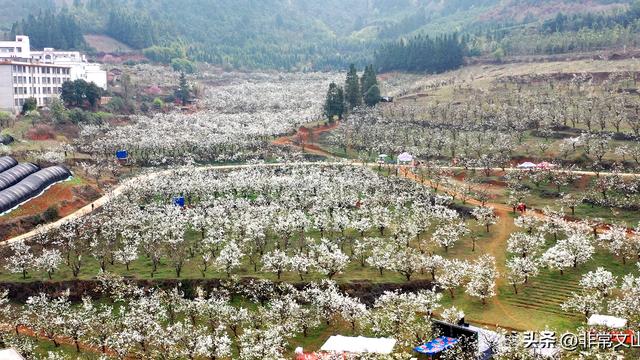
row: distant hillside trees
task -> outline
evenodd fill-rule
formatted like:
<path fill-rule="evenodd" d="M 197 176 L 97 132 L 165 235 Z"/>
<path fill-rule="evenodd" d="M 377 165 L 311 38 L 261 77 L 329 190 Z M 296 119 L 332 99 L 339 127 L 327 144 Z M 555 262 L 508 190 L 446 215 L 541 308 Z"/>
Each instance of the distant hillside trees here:
<path fill-rule="evenodd" d="M 156 42 L 156 32 L 153 21 L 147 15 L 129 13 L 123 10 L 114 10 L 110 12 L 106 28 L 106 33 L 112 37 L 134 48 L 139 49 L 150 47 Z"/>
<path fill-rule="evenodd" d="M 463 65 L 463 60 L 466 48 L 465 42 L 461 40 L 457 34 L 446 35 L 438 36 L 434 38 L 420 35 L 408 40 L 402 40 L 388 43 L 380 47 L 376 53 L 374 62 L 377 68 L 384 71 L 395 71 L 393 70 L 439 73 L 458 68 Z"/>
<path fill-rule="evenodd" d="M 82 32 L 79 26 L 72 16 L 65 11 L 56 14 L 50 10 L 46 10 L 45 13 L 41 12 L 37 15 L 31 15 L 21 21 L 14 23 L 9 35 L 9 39 L 14 39 L 16 35 L 26 35 L 30 37 L 31 46 L 37 49 L 41 49 L 45 47 L 52 47 L 58 49 L 81 49 L 86 47 Z"/>
<path fill-rule="evenodd" d="M 155 62 L 169 64 L 173 59 L 177 59 L 186 58 L 186 53 L 184 49 L 176 44 L 169 47 L 165 46 L 154 46 L 144 49 L 143 54 L 150 60 Z"/>

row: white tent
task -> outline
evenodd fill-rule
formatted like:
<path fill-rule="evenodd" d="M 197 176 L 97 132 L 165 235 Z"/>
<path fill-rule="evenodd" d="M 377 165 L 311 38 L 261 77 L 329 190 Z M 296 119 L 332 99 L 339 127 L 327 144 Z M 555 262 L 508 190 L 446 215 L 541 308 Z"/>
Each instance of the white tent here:
<path fill-rule="evenodd" d="M 478 333 L 478 350 L 479 354 L 483 354 L 495 348 L 496 346 L 501 345 L 505 342 L 505 338 L 502 334 L 486 329 L 473 326 L 469 325 L 467 328 L 474 331 Z"/>
<path fill-rule="evenodd" d="M 412 162 L 413 160 L 413 156 L 410 154 L 406 152 L 402 153 L 403 154 L 398 155 L 398 162 Z"/>
<path fill-rule="evenodd" d="M 7 348 L 9 349 L 4 349 L 0 350 L 0 359 L 3 360 L 24 360 L 24 358 L 15 350 L 11 348 Z"/>
<path fill-rule="evenodd" d="M 369 338 L 358 336 L 360 337 L 349 337 L 338 335 L 334 336 L 331 336 L 320 349 L 322 351 L 344 353 L 342 352 L 351 353 L 366 353 L 387 354 L 391 354 L 395 345 L 396 341 L 395 339 L 387 338 Z"/>
<path fill-rule="evenodd" d="M 627 324 L 627 320 L 625 319 L 612 316 L 595 314 L 588 319 L 588 326 L 603 326 L 614 329 L 618 329 L 625 328 Z"/>
<path fill-rule="evenodd" d="M 537 165 L 535 163 L 529 162 L 525 162 L 516 166 L 518 167 L 516 168 L 523 169 L 531 169 L 536 168 Z"/>

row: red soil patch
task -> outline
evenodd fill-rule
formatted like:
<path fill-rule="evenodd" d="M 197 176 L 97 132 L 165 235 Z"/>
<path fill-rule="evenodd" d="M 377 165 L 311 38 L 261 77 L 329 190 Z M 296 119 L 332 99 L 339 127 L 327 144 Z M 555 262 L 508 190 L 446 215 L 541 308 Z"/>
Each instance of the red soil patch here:
<path fill-rule="evenodd" d="M 65 217 L 69 215 L 88 204 L 89 203 L 85 200 L 81 199 L 74 199 L 76 200 L 70 202 L 64 201 L 62 203 L 60 207 L 59 208 L 58 213 L 60 217 Z"/>
<path fill-rule="evenodd" d="M 46 140 L 55 139 L 55 132 L 52 127 L 48 125 L 40 124 L 28 130 L 24 137 L 30 140 Z"/>
<path fill-rule="evenodd" d="M 586 189 L 589 183 L 590 179 L 590 177 L 585 175 L 581 175 L 579 179 L 575 186 L 577 187 L 575 188 L 582 190 Z"/>
<path fill-rule="evenodd" d="M 320 126 L 311 128 L 307 128 L 303 126 L 299 128 L 295 134 L 291 136 L 283 136 L 272 141 L 273 145 L 284 145 L 303 144 L 305 149 L 313 150 L 313 152 L 321 152 L 326 153 L 322 155 L 328 154 L 323 150 L 316 145 L 312 144 L 316 136 L 324 132 L 330 131 L 336 128 L 339 124 L 339 122 L 332 122 L 334 123 L 327 124 Z"/>
<path fill-rule="evenodd" d="M 44 212 L 51 206 L 59 205 L 63 202 L 71 202 L 75 199 L 72 191 L 72 187 L 64 183 L 60 183 L 53 186 L 39 196 L 30 200 L 14 211 L 21 216 L 26 216 L 39 214 Z"/>
<path fill-rule="evenodd" d="M 497 180 L 489 180 L 484 183 L 487 184 L 494 186 L 501 187 L 506 187 L 506 182 Z"/>

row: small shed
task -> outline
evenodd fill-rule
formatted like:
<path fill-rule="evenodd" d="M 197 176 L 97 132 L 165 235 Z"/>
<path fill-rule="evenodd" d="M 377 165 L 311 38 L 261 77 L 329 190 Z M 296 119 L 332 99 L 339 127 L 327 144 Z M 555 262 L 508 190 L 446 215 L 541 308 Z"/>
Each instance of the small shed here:
<path fill-rule="evenodd" d="M 361 354 L 365 353 L 386 354 L 391 354 L 396 343 L 396 340 L 391 338 L 368 338 L 359 336 L 357 337 L 350 337 L 338 335 L 330 337 L 322 346 L 320 350 L 326 352 Z"/>

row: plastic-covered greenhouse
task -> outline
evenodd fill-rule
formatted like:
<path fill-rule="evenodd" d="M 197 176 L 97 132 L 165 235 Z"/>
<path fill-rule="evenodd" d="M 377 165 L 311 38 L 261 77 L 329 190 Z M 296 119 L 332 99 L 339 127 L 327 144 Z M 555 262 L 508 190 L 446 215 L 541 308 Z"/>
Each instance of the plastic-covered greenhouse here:
<path fill-rule="evenodd" d="M 18 183 L 4 190 L 0 191 L 0 213 L 5 212 L 15 207 L 25 201 L 37 195 L 54 183 L 67 179 L 71 176 L 71 172 L 66 168 L 62 166 L 53 166 L 38 171 L 28 176 Z"/>
<path fill-rule="evenodd" d="M 40 169 L 37 165 L 30 163 L 23 163 L 10 168 L 0 174 L 0 190 L 3 190 L 11 186 L 16 184 L 28 176 L 36 172 Z"/>
<path fill-rule="evenodd" d="M 4 157 L 0 157 L 0 172 L 3 172 L 19 164 L 18 163 L 14 158 L 13 158 L 9 156 L 2 156 Z"/>

